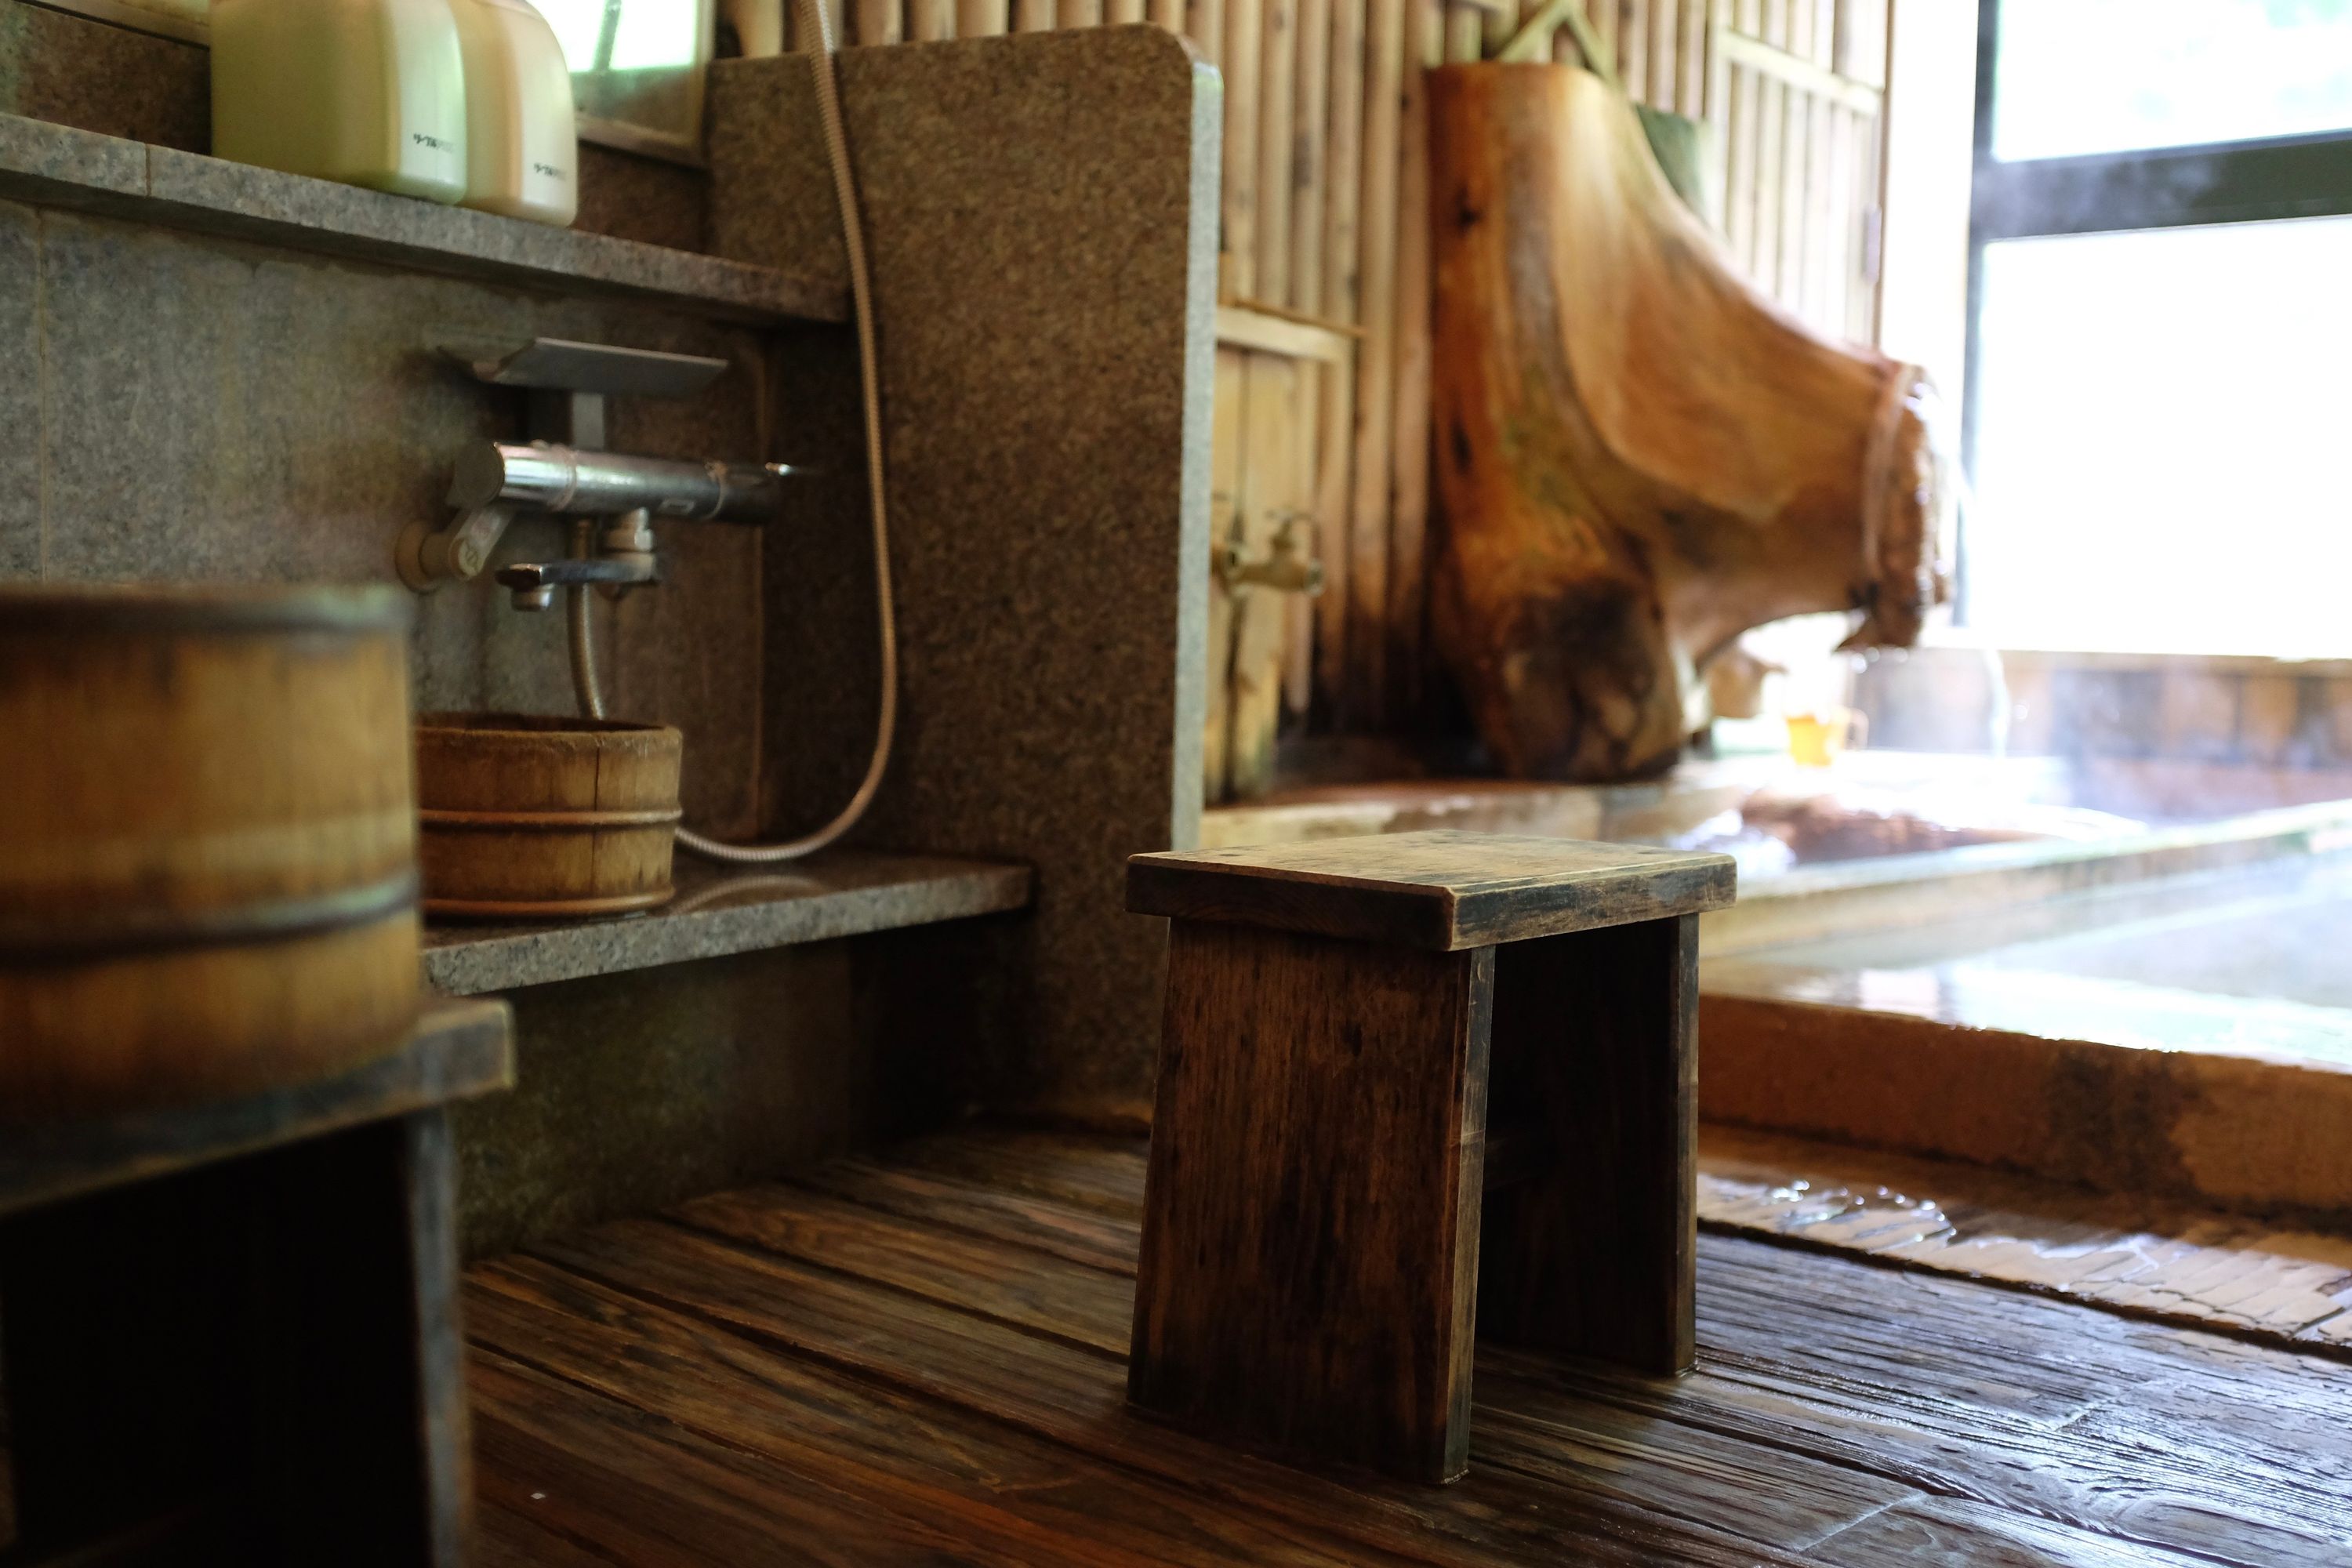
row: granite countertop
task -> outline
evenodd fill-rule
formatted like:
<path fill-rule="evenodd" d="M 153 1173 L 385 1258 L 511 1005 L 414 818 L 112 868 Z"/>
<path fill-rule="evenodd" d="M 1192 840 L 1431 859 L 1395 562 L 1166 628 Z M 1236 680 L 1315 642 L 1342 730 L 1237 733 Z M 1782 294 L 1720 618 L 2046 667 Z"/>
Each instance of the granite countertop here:
<path fill-rule="evenodd" d="M 430 923 L 424 933 L 423 969 L 427 986 L 446 994 L 480 994 L 535 984 L 863 934 L 1024 908 L 1031 899 L 1033 875 L 1026 866 L 933 856 L 860 851 L 833 851 L 771 869 L 718 868 L 680 854 L 676 873 L 677 899 L 660 909 L 632 915 L 520 925 Z"/>
<path fill-rule="evenodd" d="M 399 1117 L 511 1088 L 515 1079 L 510 1009 L 499 1002 L 428 1002 L 404 1044 L 377 1059 L 331 1076 L 192 1105 L 143 1107 L 90 1119 L 31 1122 L 13 1126 L 0 1144 L 0 1215 L 195 1168 L 370 1122 Z"/>
<path fill-rule="evenodd" d="M 772 268 L 513 218 L 247 165 L 13 115 L 0 114 L 0 197 L 100 212 L 176 228 L 236 237 L 317 253 L 569 292 L 635 296 L 708 316 L 765 324 L 793 320 L 836 321 L 847 319 L 845 290 Z"/>

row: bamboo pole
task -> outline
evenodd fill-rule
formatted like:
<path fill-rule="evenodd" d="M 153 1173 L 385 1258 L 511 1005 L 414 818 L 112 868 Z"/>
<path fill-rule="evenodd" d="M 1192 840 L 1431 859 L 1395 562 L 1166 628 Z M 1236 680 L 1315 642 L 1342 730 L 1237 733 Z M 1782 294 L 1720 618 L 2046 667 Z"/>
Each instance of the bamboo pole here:
<path fill-rule="evenodd" d="M 1260 0 L 1225 0 L 1223 74 L 1225 86 L 1222 202 L 1221 299 L 1246 299 L 1255 296 L 1258 155 L 1262 48 Z"/>
<path fill-rule="evenodd" d="M 1170 32 L 1181 36 L 1184 33 L 1185 9 L 1184 0 L 1149 0 L 1149 20 Z"/>
<path fill-rule="evenodd" d="M 1481 58 L 1491 58 L 1507 44 L 1517 30 L 1517 8 L 1515 3 L 1483 8 L 1481 18 L 1482 46 Z"/>
<path fill-rule="evenodd" d="M 956 36 L 956 0 L 908 0 L 908 34 L 915 41 L 942 41 L 951 39 Z"/>
<path fill-rule="evenodd" d="M 1332 58 L 1332 0 L 1297 0 L 1296 48 L 1297 87 L 1293 113 L 1294 150 L 1287 191 L 1290 205 L 1289 303 L 1306 315 L 1322 312 Z M 1297 391 L 1306 508 L 1315 518 L 1315 543 L 1328 577 L 1333 533 L 1326 506 L 1326 468 L 1345 468 L 1344 444 L 1334 447 L 1325 434 L 1322 413 L 1333 374 L 1323 365 L 1307 362 L 1301 366 Z M 1286 704 L 1290 712 L 1306 713 L 1313 708 L 1318 601 L 1293 595 L 1285 660 Z"/>
<path fill-rule="evenodd" d="M 1099 26 L 1104 21 L 1104 0 L 1057 0 L 1056 12 L 1059 27 L 1066 29 Z"/>
<path fill-rule="evenodd" d="M 1657 108 L 1686 114 L 1693 112 L 1682 107 L 1679 94 L 1681 58 L 1684 47 L 1680 0 L 1651 0 L 1647 31 L 1650 42 L 1650 64 L 1647 101 Z"/>
<path fill-rule="evenodd" d="M 1720 128 L 1725 105 L 1710 100 L 1710 84 L 1714 78 L 1711 53 L 1711 24 L 1715 6 L 1723 0 L 1681 0 L 1683 19 L 1676 104 L 1679 111 L 1693 118 L 1715 120 Z"/>
<path fill-rule="evenodd" d="M 1013 0 L 1013 26 L 1015 31 L 1024 33 L 1054 30 L 1056 26 L 1056 12 L 1055 0 Z"/>
<path fill-rule="evenodd" d="M 1187 36 L 1192 39 L 1202 60 L 1209 65 L 1223 68 L 1223 0 L 1184 0 Z"/>
<path fill-rule="evenodd" d="M 1360 223 L 1368 0 L 1331 0 L 1328 71 L 1329 79 L 1320 309 L 1335 320 L 1360 321 Z M 1344 712 L 1353 570 L 1353 495 L 1356 368 L 1349 365 L 1323 377 L 1316 511 L 1321 523 L 1321 552 L 1326 569 L 1326 590 L 1317 602 L 1315 665 L 1316 707 L 1328 722 Z"/>
<path fill-rule="evenodd" d="M 1652 102 L 1649 87 L 1650 61 L 1649 16 L 1647 0 L 1623 0 L 1619 8 L 1618 66 L 1623 86 L 1634 102 Z"/>
<path fill-rule="evenodd" d="M 1853 281 L 1859 270 L 1859 245 L 1864 208 L 1869 199 L 1858 187 L 1854 156 L 1854 112 L 1842 105 L 1825 102 L 1819 110 L 1824 124 L 1818 139 L 1824 163 L 1823 185 L 1827 194 L 1820 217 L 1822 227 L 1816 254 L 1822 312 L 1817 326 L 1834 335 L 1851 338 Z"/>
<path fill-rule="evenodd" d="M 1755 74 L 1718 55 L 1714 61 L 1721 93 L 1727 143 L 1725 237 L 1743 273 L 1752 277 L 1752 254 L 1756 216 L 1755 207 L 1759 107 Z M 1757 9 L 1754 0 L 1712 0 L 1717 13 L 1728 26 L 1736 26 Z"/>
<path fill-rule="evenodd" d="M 1811 94 L 1794 85 L 1784 85 L 1782 101 L 1781 209 L 1776 295 L 1781 302 L 1802 318 L 1806 310 L 1804 286 L 1809 216 L 1812 207 L 1811 125 Z M 1783 0 L 1782 33 L 1778 42 L 1801 58 L 1811 58 L 1812 0 Z"/>
<path fill-rule="evenodd" d="M 1384 719 L 1391 470 L 1393 430 L 1401 96 L 1405 57 L 1406 0 L 1369 0 L 1360 229 L 1360 321 L 1366 331 L 1358 356 L 1354 490 L 1350 521 L 1349 648 L 1342 707 L 1346 727 L 1378 726 Z"/>
<path fill-rule="evenodd" d="M 1291 304 L 1294 110 L 1297 94 L 1298 64 L 1297 0 L 1261 0 L 1260 111 L 1255 192 L 1256 254 L 1252 297 L 1276 305 Z"/>
<path fill-rule="evenodd" d="M 1328 222 L 1327 176 L 1331 134 L 1333 58 L 1333 0 L 1297 0 L 1297 91 L 1293 112 L 1294 138 L 1286 192 L 1290 205 L 1287 304 L 1308 316 L 1320 315 L 1324 310 L 1326 230 Z M 1311 408 L 1318 402 L 1310 388 L 1307 402 Z"/>
<path fill-rule="evenodd" d="M 1466 0 L 1454 0 L 1445 9 L 1444 60 L 1447 63 L 1473 63 L 1484 58 L 1486 30 L 1488 20 L 1500 14 Z"/>
<path fill-rule="evenodd" d="M 1391 445 L 1392 479 L 1386 657 L 1388 720 L 1392 723 L 1407 720 L 1418 710 L 1423 673 L 1428 518 L 1430 510 L 1431 245 L 1427 72 L 1444 61 L 1445 25 L 1442 0 L 1407 0 L 1407 41 L 1401 103 L 1397 230 L 1395 365 Z"/>
<path fill-rule="evenodd" d="M 957 36 L 963 37 L 1001 36 L 1007 32 L 1009 25 L 1009 0 L 957 0 Z"/>
<path fill-rule="evenodd" d="M 1755 213 L 1748 265 L 1749 275 L 1768 295 L 1777 298 L 1781 205 L 1781 180 L 1786 128 L 1786 92 L 1784 85 L 1760 71 L 1751 78 L 1751 89 L 1757 100 L 1758 119 L 1755 154 Z M 1763 0 L 1759 13 L 1766 37 L 1780 30 L 1769 25 L 1785 13 L 1786 0 Z"/>
<path fill-rule="evenodd" d="M 856 0 L 856 43 L 862 46 L 896 43 L 903 39 L 903 16 L 898 0 Z"/>

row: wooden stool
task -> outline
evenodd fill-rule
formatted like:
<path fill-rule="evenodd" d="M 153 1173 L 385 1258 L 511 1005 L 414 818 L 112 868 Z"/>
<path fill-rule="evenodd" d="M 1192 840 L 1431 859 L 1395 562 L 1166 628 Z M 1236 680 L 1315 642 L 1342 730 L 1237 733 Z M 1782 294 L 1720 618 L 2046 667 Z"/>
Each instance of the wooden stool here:
<path fill-rule="evenodd" d="M 1732 901 L 1735 865 L 1727 856 L 1449 831 L 1132 858 L 1129 908 L 1173 921 L 1128 1394 L 1137 1408 L 1200 1430 L 1436 1482 L 1465 1470 L 1476 1311 L 1496 1339 L 1672 1375 L 1691 1366 L 1694 1337 L 1696 912 Z M 1486 1199 L 1491 1141 L 1495 1165 L 1525 1173 Z"/>
<path fill-rule="evenodd" d="M 193 1107 L 0 1128 L 0 1333 L 17 1539 L 6 1563 L 236 1563 L 244 1568 L 331 1563 L 341 1568 L 457 1568 L 470 1560 L 471 1456 L 460 1323 L 451 1104 L 512 1086 L 510 1014 L 502 1002 L 435 1005 L 401 1051 L 336 1077 Z"/>

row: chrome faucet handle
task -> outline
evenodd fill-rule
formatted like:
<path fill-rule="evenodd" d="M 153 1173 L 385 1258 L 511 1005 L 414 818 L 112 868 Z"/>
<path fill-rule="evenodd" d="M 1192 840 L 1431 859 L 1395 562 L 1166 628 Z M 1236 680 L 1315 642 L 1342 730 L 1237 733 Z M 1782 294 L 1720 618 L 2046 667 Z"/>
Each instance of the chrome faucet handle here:
<path fill-rule="evenodd" d="M 650 560 L 642 561 L 589 557 L 511 564 L 499 569 L 495 574 L 497 582 L 510 590 L 514 609 L 538 612 L 552 607 L 556 589 L 573 586 L 634 584 L 654 582 L 655 577 Z"/>
<path fill-rule="evenodd" d="M 415 592 L 429 592 L 446 581 L 468 581 L 479 574 L 512 519 L 510 508 L 495 503 L 464 508 L 446 527 L 436 530 L 421 521 L 409 524 L 395 546 L 395 565 L 403 580 Z"/>

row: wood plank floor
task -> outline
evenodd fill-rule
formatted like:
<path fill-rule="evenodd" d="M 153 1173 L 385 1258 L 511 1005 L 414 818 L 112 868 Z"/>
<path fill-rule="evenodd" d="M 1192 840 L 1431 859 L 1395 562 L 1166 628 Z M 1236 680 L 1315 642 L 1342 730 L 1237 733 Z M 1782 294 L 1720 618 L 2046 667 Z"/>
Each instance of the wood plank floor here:
<path fill-rule="evenodd" d="M 1923 1159 L 1711 1126 L 1701 1129 L 1697 1205 L 1701 1225 L 2057 1295 L 2126 1314 L 2305 1347 L 2352 1362 L 2352 1233 L 2314 1230 L 2290 1217 L 2256 1218 L 2136 1196 L 2098 1194 L 2043 1179 L 1948 1161 Z"/>
<path fill-rule="evenodd" d="M 2352 1365 L 2088 1310 L 2069 1303 L 1731 1237 L 1702 1237 L 1699 1371 L 1665 1383 L 1491 1348 L 1479 1354 L 1471 1476 L 1445 1489 L 1293 1469 L 1149 1425 L 1124 1413 L 1121 1394 L 1144 1156 L 1139 1142 L 982 1130 L 939 1137 L 777 1184 L 700 1199 L 661 1219 L 624 1221 L 476 1268 L 468 1289 L 484 1564 L 2243 1564 L 2254 1568 L 2352 1564 Z"/>

